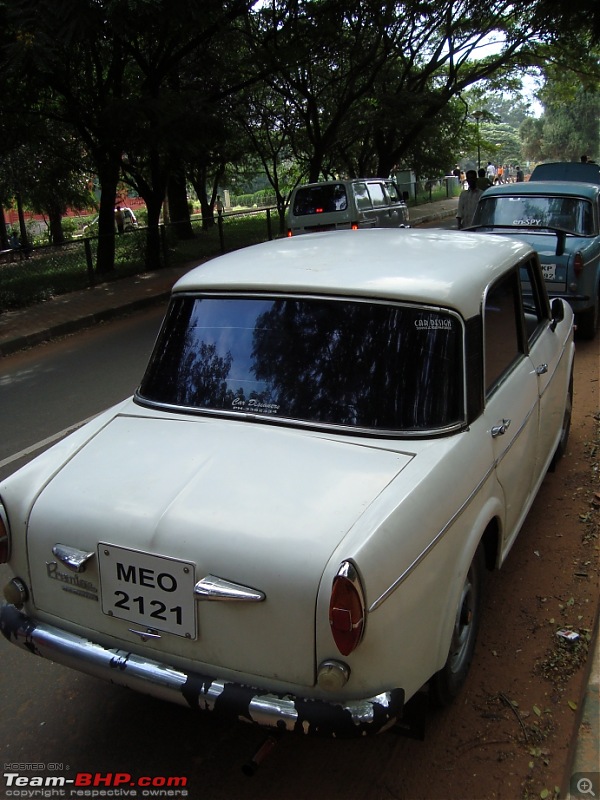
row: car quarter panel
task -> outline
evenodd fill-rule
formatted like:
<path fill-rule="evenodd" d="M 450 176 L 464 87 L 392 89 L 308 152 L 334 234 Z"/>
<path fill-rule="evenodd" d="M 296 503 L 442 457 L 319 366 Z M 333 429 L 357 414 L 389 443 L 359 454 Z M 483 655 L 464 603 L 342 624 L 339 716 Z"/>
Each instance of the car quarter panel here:
<path fill-rule="evenodd" d="M 491 440 L 481 417 L 466 431 L 444 439 L 414 444 L 415 457 L 407 473 L 398 475 L 373 506 L 360 519 L 337 549 L 323 577 L 317 611 L 317 661 L 336 657 L 335 646 L 325 623 L 332 581 L 339 563 L 348 557 L 357 565 L 365 589 L 368 612 L 363 642 L 348 659 L 352 672 L 347 689 L 358 694 L 383 687 L 402 686 L 408 698 L 420 688 L 426 679 L 442 666 L 447 655 L 459 591 L 477 546 L 490 520 L 497 519 L 500 529 L 503 524 L 504 495 L 493 470 L 494 459 Z M 451 464 L 461 464 L 460 473 L 447 467 Z M 378 671 L 372 669 L 373 659 L 377 659 Z"/>
<path fill-rule="evenodd" d="M 540 402 L 539 407 L 540 420 L 535 473 L 539 478 L 534 490 L 536 491 L 548 468 L 558 445 L 565 409 L 564 399 L 568 392 L 573 369 L 575 354 L 575 346 L 573 340 L 573 319 L 570 310 L 566 307 L 565 319 L 556 325 L 553 331 L 547 324 L 541 334 L 530 343 L 530 357 L 536 372 Z"/>

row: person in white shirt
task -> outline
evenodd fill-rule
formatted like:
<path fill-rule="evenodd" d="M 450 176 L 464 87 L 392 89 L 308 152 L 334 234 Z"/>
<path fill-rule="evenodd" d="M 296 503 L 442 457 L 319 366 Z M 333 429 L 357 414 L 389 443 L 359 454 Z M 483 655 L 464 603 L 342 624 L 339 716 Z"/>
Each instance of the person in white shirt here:
<path fill-rule="evenodd" d="M 496 169 L 494 165 L 490 162 L 489 161 L 486 169 L 486 173 L 487 177 L 491 180 L 492 184 L 495 183 L 496 173 Z"/>

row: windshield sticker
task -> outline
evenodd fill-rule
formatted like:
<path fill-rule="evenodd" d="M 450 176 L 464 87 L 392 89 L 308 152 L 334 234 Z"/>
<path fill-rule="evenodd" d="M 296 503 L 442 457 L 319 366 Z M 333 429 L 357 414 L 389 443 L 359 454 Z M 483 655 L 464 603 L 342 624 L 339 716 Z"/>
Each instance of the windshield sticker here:
<path fill-rule="evenodd" d="M 530 227 L 539 226 L 543 225 L 543 221 L 541 219 L 529 218 L 525 218 L 523 219 L 519 219 L 513 220 L 513 225 L 518 226 L 523 226 Z"/>
<path fill-rule="evenodd" d="M 233 399 L 232 406 L 234 411 L 268 414 L 277 414 L 281 408 L 279 404 L 264 402 L 254 398 L 248 399 L 238 397 Z"/>
<path fill-rule="evenodd" d="M 429 317 L 425 317 L 419 318 L 414 321 L 414 325 L 417 330 L 425 331 L 440 330 L 453 330 L 454 325 L 452 320 L 448 318 L 443 318 L 431 316 Z"/>

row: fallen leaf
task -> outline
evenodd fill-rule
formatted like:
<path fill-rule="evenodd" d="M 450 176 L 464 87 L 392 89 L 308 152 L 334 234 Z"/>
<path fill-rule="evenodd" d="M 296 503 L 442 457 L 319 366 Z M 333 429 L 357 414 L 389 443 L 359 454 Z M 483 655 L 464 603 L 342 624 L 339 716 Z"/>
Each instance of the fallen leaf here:
<path fill-rule="evenodd" d="M 578 705 L 575 701 L 569 700 L 568 703 L 569 707 L 574 711 L 576 711 L 578 707 Z"/>
<path fill-rule="evenodd" d="M 534 713 L 539 717 L 540 715 L 541 717 L 541 709 L 536 705 L 534 705 L 533 708 Z"/>

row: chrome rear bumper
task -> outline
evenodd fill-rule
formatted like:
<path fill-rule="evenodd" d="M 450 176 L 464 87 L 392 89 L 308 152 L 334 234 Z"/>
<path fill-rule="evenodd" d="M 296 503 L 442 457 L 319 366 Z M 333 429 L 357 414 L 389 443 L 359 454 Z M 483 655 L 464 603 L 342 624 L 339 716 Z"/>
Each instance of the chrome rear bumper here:
<path fill-rule="evenodd" d="M 38 623 L 10 604 L 0 606 L 0 630 L 7 640 L 31 653 L 93 676 L 164 700 L 271 728 L 330 737 L 353 737 L 377 734 L 391 727 L 401 719 L 404 705 L 404 691 L 398 688 L 373 697 L 342 702 L 329 702 L 286 694 L 282 695 L 215 677 L 189 672 L 119 649 L 109 649 L 97 643 L 44 623 Z"/>

